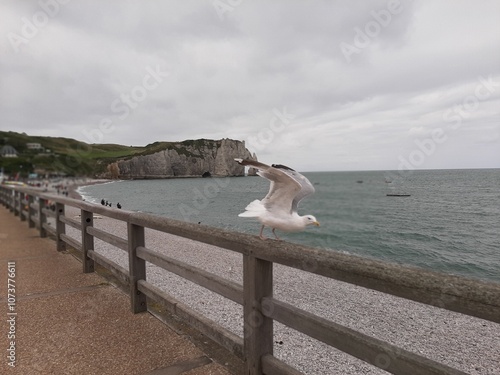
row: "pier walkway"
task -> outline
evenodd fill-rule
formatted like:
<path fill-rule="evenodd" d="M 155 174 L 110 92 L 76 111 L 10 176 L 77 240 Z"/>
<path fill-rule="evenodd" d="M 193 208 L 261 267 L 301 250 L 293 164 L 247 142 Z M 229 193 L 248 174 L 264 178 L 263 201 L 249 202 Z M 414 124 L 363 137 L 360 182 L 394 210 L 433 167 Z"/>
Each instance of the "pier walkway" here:
<path fill-rule="evenodd" d="M 130 310 L 129 296 L 96 273 L 82 273 L 82 264 L 68 252 L 57 252 L 52 239 L 39 237 L 37 229 L 30 229 L 4 207 L 0 207 L 0 296 L 1 306 L 0 331 L 1 355 L 0 374 L 108 374 L 169 375 L 181 374 L 190 375 L 231 375 L 229 369 L 215 362 L 185 335 L 167 326 L 148 312 L 133 314 Z"/>

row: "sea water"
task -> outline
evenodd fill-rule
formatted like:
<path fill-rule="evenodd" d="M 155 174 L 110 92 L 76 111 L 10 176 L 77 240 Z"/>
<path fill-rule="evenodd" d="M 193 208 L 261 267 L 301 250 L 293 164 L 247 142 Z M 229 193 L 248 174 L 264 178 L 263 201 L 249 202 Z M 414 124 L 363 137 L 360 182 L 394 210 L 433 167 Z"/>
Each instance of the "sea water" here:
<path fill-rule="evenodd" d="M 317 172 L 305 173 L 317 191 L 302 201 L 299 207 L 299 214 L 312 214 L 321 222 L 321 227 L 310 226 L 302 233 L 278 233 L 284 240 L 342 252 L 486 280 L 500 281 L 500 169 L 478 169 L 474 170 L 440 170 L 393 172 L 372 171 L 362 172 Z M 114 208 L 119 202 L 124 209 L 150 213 L 235 231 L 258 234 L 261 225 L 254 220 L 238 217 L 248 203 L 265 196 L 269 188 L 268 180 L 259 177 L 195 178 L 122 181 L 82 187 L 78 190 L 85 200 L 100 204 L 101 198 L 110 202 Z M 404 194 L 410 196 L 387 196 L 387 194 Z M 268 229 L 264 235 L 273 237 Z"/>

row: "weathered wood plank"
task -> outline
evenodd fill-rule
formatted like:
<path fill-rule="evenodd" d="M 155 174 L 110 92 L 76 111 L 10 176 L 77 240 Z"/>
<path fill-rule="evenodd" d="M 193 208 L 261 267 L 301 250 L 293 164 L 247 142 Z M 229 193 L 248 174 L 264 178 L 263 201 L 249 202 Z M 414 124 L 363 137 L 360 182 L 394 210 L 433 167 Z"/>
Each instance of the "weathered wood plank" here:
<path fill-rule="evenodd" d="M 34 226 L 35 212 L 36 208 L 33 208 L 33 206 L 34 198 L 32 194 L 28 194 L 28 200 L 27 204 L 28 208 L 28 214 L 27 218 L 28 220 L 28 224 L 29 228 L 33 228 L 35 225 Z"/>
<path fill-rule="evenodd" d="M 127 240 L 115 235 L 106 232 L 102 230 L 98 229 L 94 227 L 87 227 L 87 233 L 114 246 L 121 249 L 125 251 L 128 251 L 128 244 Z"/>
<path fill-rule="evenodd" d="M 286 303 L 272 298 L 264 298 L 262 303 L 266 306 L 263 312 L 266 316 L 325 343 L 393 374 L 404 375 L 410 374 L 415 375 L 465 375 L 466 373 L 460 371 L 397 347 L 393 345 L 317 316 Z"/>
<path fill-rule="evenodd" d="M 272 251 L 265 251 L 259 246 L 254 249 L 254 253 L 257 257 L 328 277 L 405 298 L 493 321 L 500 322 L 500 284 L 470 279 L 463 277 L 434 272 L 412 267 L 394 264 L 331 251 L 327 251 L 293 244 L 289 244 L 283 241 L 275 244 Z"/>
<path fill-rule="evenodd" d="M 24 206 L 25 194 L 24 192 L 20 192 L 19 195 L 18 207 L 19 215 L 21 221 L 25 221 L 26 219 L 24 215 L 23 216 Z"/>
<path fill-rule="evenodd" d="M 138 283 L 139 290 L 149 297 L 161 304 L 166 309 L 204 334 L 227 349 L 232 353 L 243 359 L 243 339 L 221 326 L 219 324 L 197 312 L 193 309 L 146 281 L 140 280 Z"/>
<path fill-rule="evenodd" d="M 43 223 L 42 226 L 42 227 L 45 232 L 49 232 L 50 234 L 55 236 L 56 234 L 56 229 L 47 223 Z"/>
<path fill-rule="evenodd" d="M 65 224 L 70 226 L 78 230 L 81 230 L 81 222 L 74 219 L 70 218 L 66 216 L 61 216 L 60 215 L 59 220 Z"/>
<path fill-rule="evenodd" d="M 221 247 L 244 254 L 253 254 L 255 257 L 360 286 L 454 311 L 500 323 L 500 284 L 470 279 L 464 277 L 444 274 L 413 267 L 393 264 L 329 250 L 314 248 L 282 241 L 260 241 L 254 236 L 174 220 L 142 213 L 137 213 L 130 216 L 130 221 L 139 225 Z"/>
<path fill-rule="evenodd" d="M 267 375 L 305 375 L 303 373 L 290 366 L 273 356 L 268 354 L 262 357 L 262 363 L 263 373 Z"/>
<path fill-rule="evenodd" d="M 176 274 L 203 287 L 221 295 L 239 304 L 243 304 L 243 287 L 236 283 L 225 279 L 215 274 L 210 273 L 202 269 L 155 252 L 145 247 L 139 247 L 137 250 L 137 256 L 168 271 Z"/>
<path fill-rule="evenodd" d="M 88 253 L 89 251 L 94 250 L 94 239 L 92 235 L 88 234 L 87 229 L 93 226 L 93 213 L 85 210 L 81 210 L 80 217 L 81 221 L 81 225 L 82 251 L 82 259 L 83 273 L 90 273 L 94 272 L 95 268 L 93 259 L 89 258 Z"/>
<path fill-rule="evenodd" d="M 65 234 L 61 234 L 61 240 L 73 248 L 80 250 L 81 248 L 81 243 L 75 239 Z"/>
<path fill-rule="evenodd" d="M 129 266 L 131 311 L 137 313 L 147 311 L 147 302 L 145 294 L 138 290 L 137 283 L 140 280 L 146 280 L 146 272 L 145 261 L 137 256 L 137 247 L 145 247 L 145 234 L 144 227 L 137 225 L 128 223 L 127 227 L 128 233 L 128 244 Z"/>
<path fill-rule="evenodd" d="M 246 365 L 246 374 L 251 375 L 261 375 L 263 371 L 261 357 L 268 354 L 273 355 L 273 320 L 263 314 L 264 307 L 262 303 L 264 297 L 273 297 L 273 263 L 250 256 L 245 255 L 243 259 L 244 304 L 244 337 Z"/>
<path fill-rule="evenodd" d="M 55 204 L 55 217 L 56 239 L 56 245 L 57 251 L 65 251 L 66 249 L 65 242 L 61 240 L 61 235 L 66 233 L 64 221 L 63 223 L 60 219 L 60 217 L 64 217 L 65 210 L 65 206 L 61 203 L 57 202 Z"/>
<path fill-rule="evenodd" d="M 44 223 L 45 224 L 47 220 L 46 216 L 44 212 L 45 208 L 45 200 L 41 198 L 39 198 L 38 207 L 38 226 L 40 234 L 40 238 L 41 236 L 43 238 L 47 236 L 47 233 L 44 227 Z"/>
<path fill-rule="evenodd" d="M 89 258 L 90 258 L 108 270 L 112 273 L 118 278 L 126 284 L 129 285 L 130 281 L 130 278 L 128 274 L 128 270 L 120 266 L 120 265 L 98 253 L 93 250 L 89 250 L 87 254 Z"/>
<path fill-rule="evenodd" d="M 50 217 L 55 218 L 56 214 L 55 211 L 52 210 L 48 208 L 42 208 L 42 212 L 46 217 Z"/>

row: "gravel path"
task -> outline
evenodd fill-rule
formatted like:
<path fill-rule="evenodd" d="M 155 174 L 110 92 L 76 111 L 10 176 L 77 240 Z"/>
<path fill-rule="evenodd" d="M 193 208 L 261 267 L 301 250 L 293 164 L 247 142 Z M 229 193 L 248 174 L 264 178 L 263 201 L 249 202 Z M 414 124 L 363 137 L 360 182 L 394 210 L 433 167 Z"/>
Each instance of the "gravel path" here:
<path fill-rule="evenodd" d="M 276 298 L 346 326 L 469 373 L 488 375 L 500 374 L 500 324 L 451 312 L 301 271 L 276 264 L 274 291 Z M 275 356 L 307 374 L 386 374 L 386 372 L 281 325 L 275 322 Z M 152 265 L 147 266 L 147 277 L 149 281 L 198 311 L 239 335 L 243 334 L 243 310 L 241 306 L 192 283 Z M 196 266 L 242 284 L 242 256 L 233 252 L 152 230 L 146 229 L 146 247 Z M 96 239 L 95 250 L 128 269 L 128 255 L 123 251 Z M 122 237 L 126 239 L 126 223 L 107 218 L 94 220 L 94 225 L 98 228 Z M 68 235 L 80 240 L 80 232 L 67 226 Z M 76 217 L 80 212 L 68 206 L 66 213 L 68 217 Z M 391 359 L 386 356 L 380 360 Z"/>

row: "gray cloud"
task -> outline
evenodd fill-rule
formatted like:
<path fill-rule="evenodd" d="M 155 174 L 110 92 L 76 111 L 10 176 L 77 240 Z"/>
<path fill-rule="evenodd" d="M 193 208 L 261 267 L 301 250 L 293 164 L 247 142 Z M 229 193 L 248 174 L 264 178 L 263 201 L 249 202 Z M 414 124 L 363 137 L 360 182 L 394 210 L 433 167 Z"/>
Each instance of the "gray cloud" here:
<path fill-rule="evenodd" d="M 1 129 L 22 131 L 32 134 L 73 137 L 84 141 L 144 145 L 159 140 L 231 137 L 246 140 L 248 147 L 264 161 L 288 164 L 303 170 L 397 169 L 401 158 L 408 158 L 426 139 L 435 142 L 435 148 L 417 168 L 500 167 L 500 50 L 500 6 L 497 1 L 469 2 L 463 1 L 409 2 L 385 1 L 331 2 L 267 1 L 215 2 L 199 0 L 176 2 L 41 0 L 3 3 L 0 19 L 2 58 L 0 62 L 1 87 L 0 96 Z M 432 137 L 440 128 L 446 140 L 438 144 Z M 288 113 L 285 123 L 276 113 Z M 216 8 L 221 3 L 228 6 Z"/>

